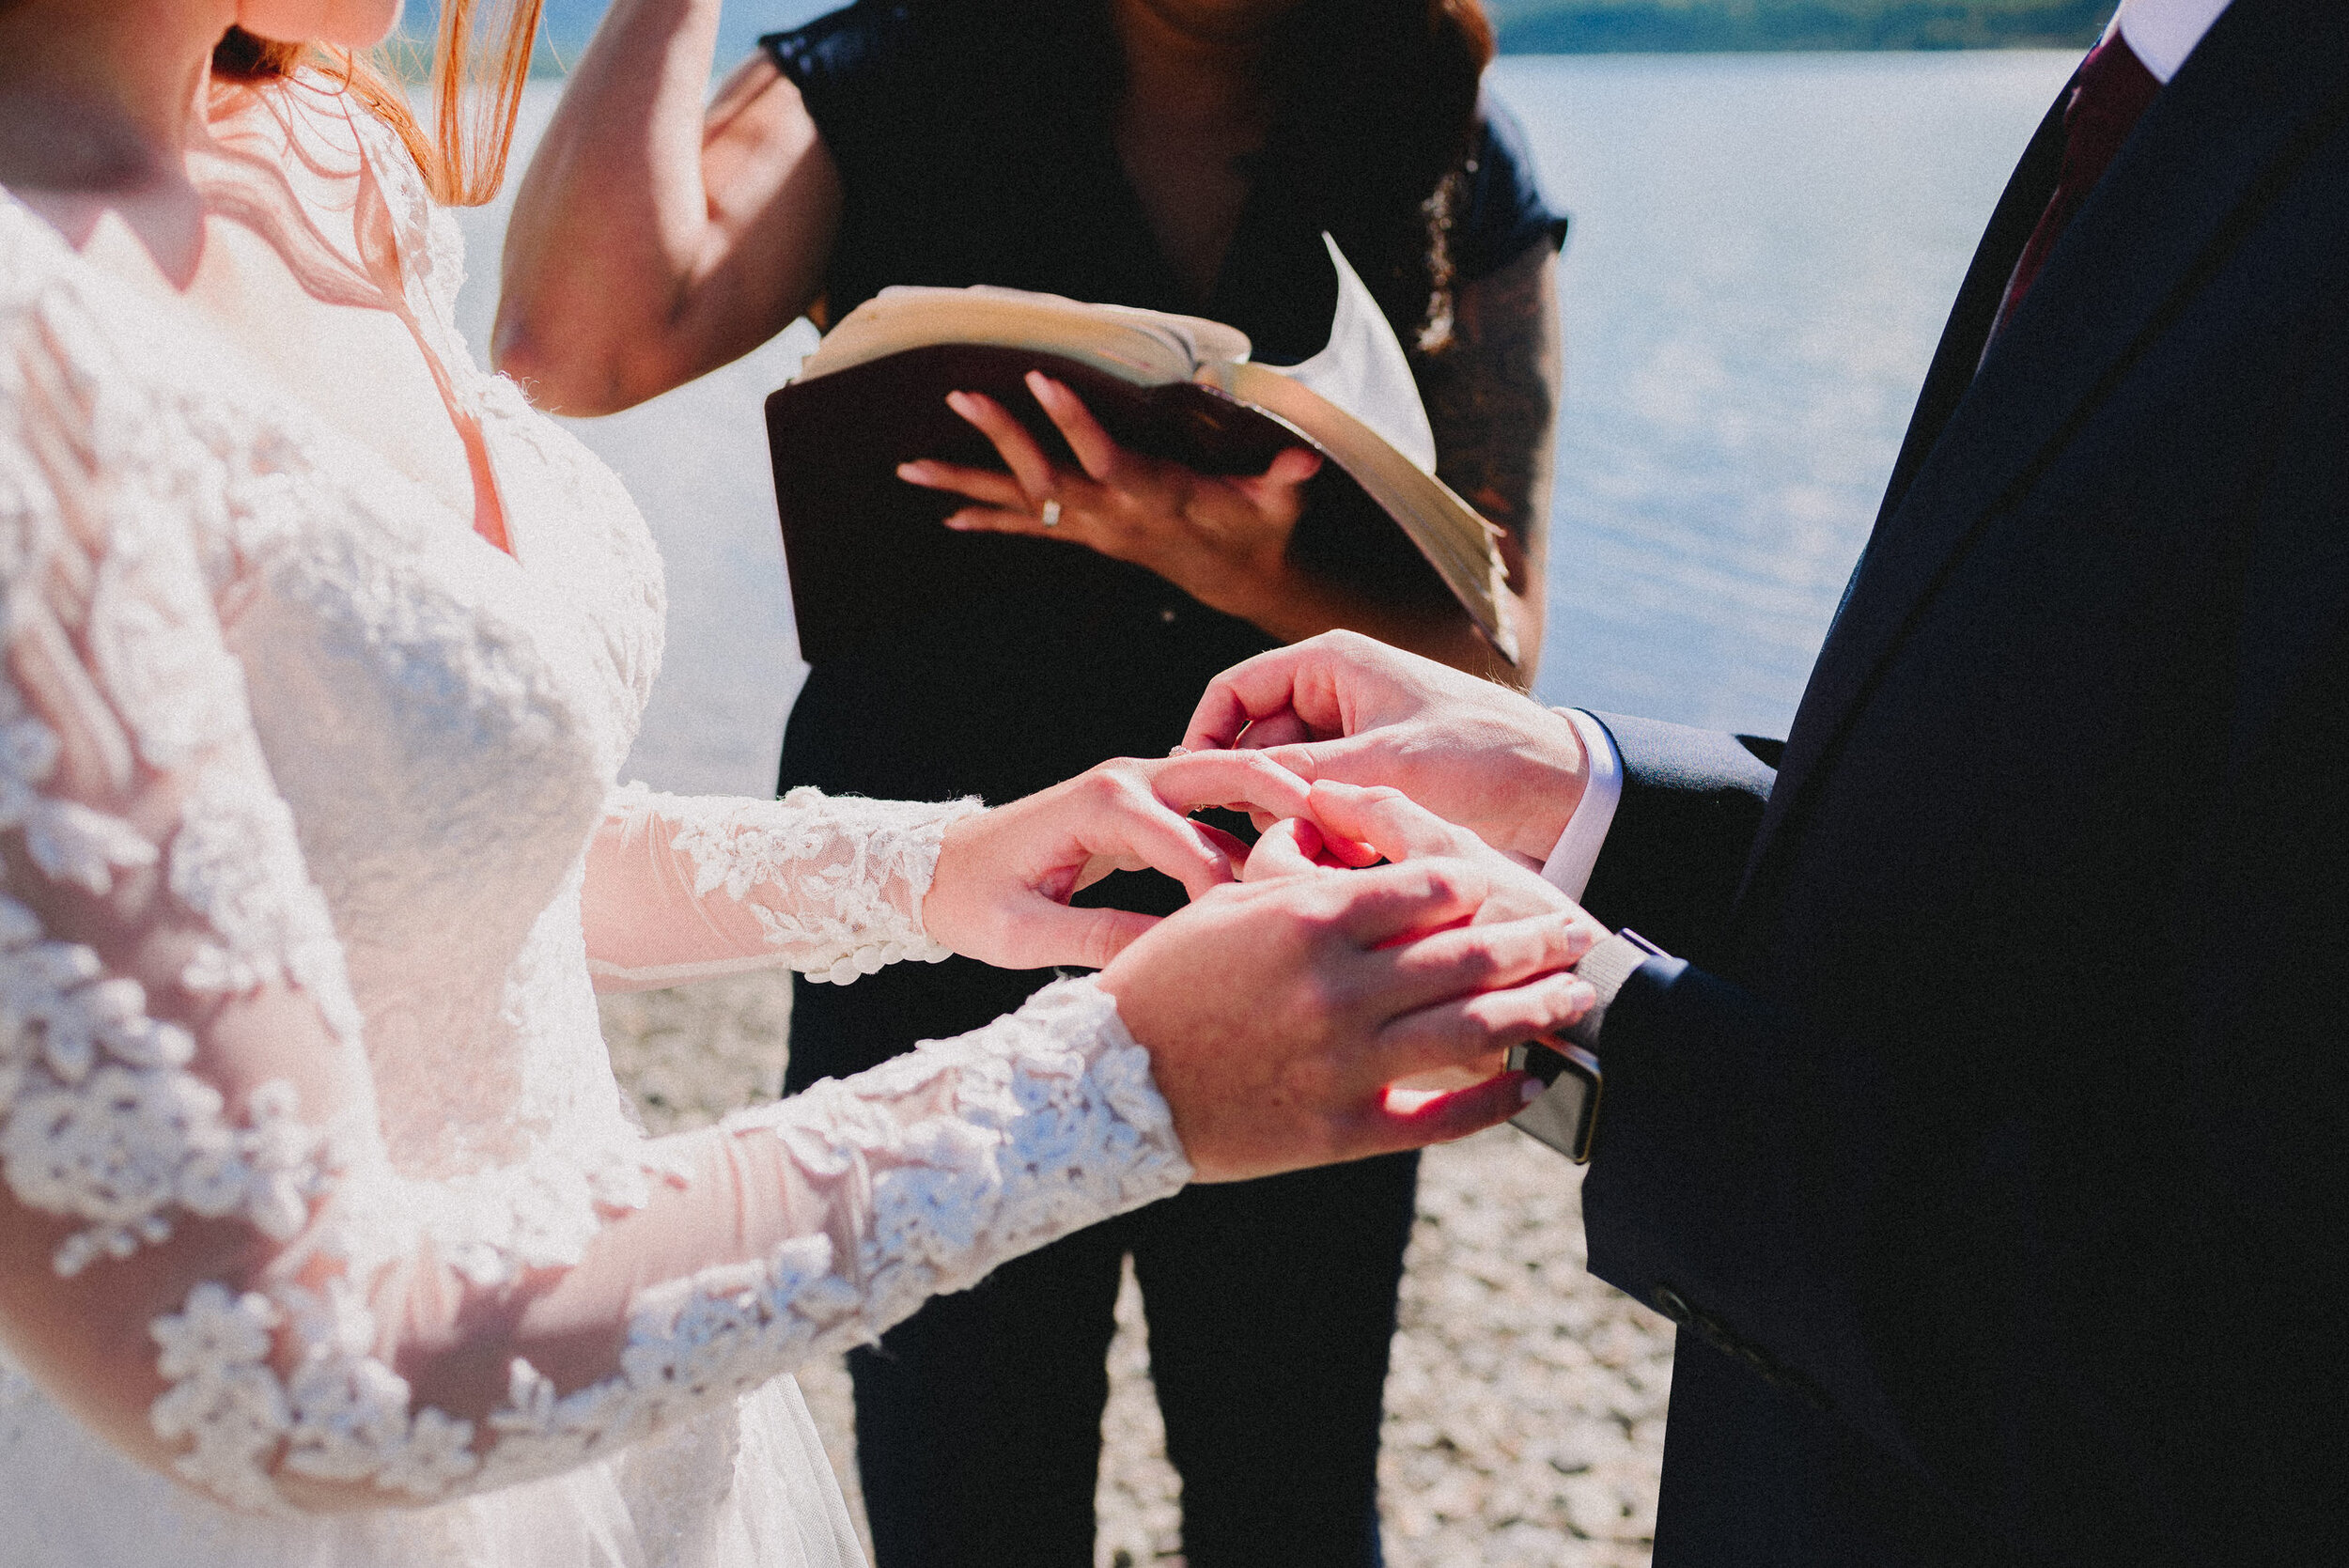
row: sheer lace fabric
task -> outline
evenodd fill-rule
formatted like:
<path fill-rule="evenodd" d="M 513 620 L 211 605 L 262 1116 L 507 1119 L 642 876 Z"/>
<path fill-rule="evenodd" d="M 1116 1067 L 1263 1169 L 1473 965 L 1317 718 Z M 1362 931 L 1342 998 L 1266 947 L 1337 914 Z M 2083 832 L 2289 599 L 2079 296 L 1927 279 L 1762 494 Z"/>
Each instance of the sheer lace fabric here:
<path fill-rule="evenodd" d="M 795 789 L 779 801 L 682 799 L 631 786 L 617 793 L 595 840 L 596 893 L 585 912 L 593 974 L 603 989 L 646 988 L 770 963 L 778 951 L 813 981 L 845 983 L 903 959 L 941 960 L 952 955 L 924 931 L 919 912 L 948 824 L 981 809 L 974 800 L 948 806 L 828 799 L 813 788 Z"/>
<path fill-rule="evenodd" d="M 771 1380 L 800 1360 L 861 1340 L 1017 1251 L 1174 1189 L 1189 1172 L 1142 1053 L 1090 983 L 1063 983 L 988 1029 L 692 1136 L 647 1141 L 629 1120 L 598 1033 L 591 985 L 640 986 L 765 964 L 846 980 L 899 958 L 939 956 L 919 918 L 943 830 L 974 805 L 688 800 L 612 786 L 658 662 L 662 590 L 644 525 L 607 471 L 472 362 L 449 323 L 459 273 L 453 231 L 379 132 L 300 111 L 294 130 L 363 153 L 380 183 L 405 304 L 489 454 L 511 554 L 361 444 L 294 407 L 197 317 L 97 273 L 26 210 L 0 197 L 0 1530 L 75 1564 L 158 1560 L 116 1546 L 124 1507 L 165 1517 L 185 1562 L 816 1563 L 855 1555 L 795 1394 Z M 434 1504 L 412 1529 L 289 1513 Z M 117 1454 L 169 1473 L 226 1509 L 142 1480 Z"/>

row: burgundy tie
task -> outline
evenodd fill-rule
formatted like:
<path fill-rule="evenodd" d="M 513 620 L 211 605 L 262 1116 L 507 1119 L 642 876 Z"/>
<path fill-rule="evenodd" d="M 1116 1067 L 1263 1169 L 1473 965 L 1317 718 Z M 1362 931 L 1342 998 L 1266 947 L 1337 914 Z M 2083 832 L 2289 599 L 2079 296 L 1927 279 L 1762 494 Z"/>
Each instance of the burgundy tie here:
<path fill-rule="evenodd" d="M 1992 335 L 2004 328 L 2030 287 L 2053 246 L 2127 139 L 2142 113 L 2162 88 L 2117 30 L 2086 55 L 2065 113 L 2066 146 L 2057 187 L 2019 258 L 2003 297 Z"/>

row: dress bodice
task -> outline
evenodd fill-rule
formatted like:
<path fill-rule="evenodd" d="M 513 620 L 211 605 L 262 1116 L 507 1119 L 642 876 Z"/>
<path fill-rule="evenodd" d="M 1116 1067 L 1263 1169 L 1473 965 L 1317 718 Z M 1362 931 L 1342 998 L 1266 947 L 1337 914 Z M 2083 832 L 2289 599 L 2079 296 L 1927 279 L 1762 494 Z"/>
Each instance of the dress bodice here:
<path fill-rule="evenodd" d="M 230 493 L 212 582 L 227 645 L 243 670 L 257 738 L 342 943 L 392 1157 L 404 1171 L 437 1176 L 623 1131 L 588 1003 L 579 904 L 582 861 L 659 665 L 663 605 L 659 560 L 640 516 L 613 474 L 563 429 L 528 409 L 510 381 L 480 374 L 449 320 L 457 267 L 447 216 L 408 192 L 393 207 L 415 214 L 401 250 L 423 256 L 412 305 L 458 395 L 480 421 L 514 552 L 500 551 L 429 492 L 359 446 L 235 377 L 222 377 L 201 415 L 226 427 L 272 430 L 273 469 Z"/>

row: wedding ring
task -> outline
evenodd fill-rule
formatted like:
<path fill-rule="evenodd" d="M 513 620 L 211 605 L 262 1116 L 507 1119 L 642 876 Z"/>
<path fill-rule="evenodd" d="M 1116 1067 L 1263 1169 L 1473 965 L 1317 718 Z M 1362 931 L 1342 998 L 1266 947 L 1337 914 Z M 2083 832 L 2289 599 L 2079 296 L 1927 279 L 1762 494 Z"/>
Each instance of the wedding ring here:
<path fill-rule="evenodd" d="M 1045 528 L 1058 527 L 1062 514 L 1062 505 L 1057 499 L 1044 501 L 1040 512 L 1040 521 Z"/>

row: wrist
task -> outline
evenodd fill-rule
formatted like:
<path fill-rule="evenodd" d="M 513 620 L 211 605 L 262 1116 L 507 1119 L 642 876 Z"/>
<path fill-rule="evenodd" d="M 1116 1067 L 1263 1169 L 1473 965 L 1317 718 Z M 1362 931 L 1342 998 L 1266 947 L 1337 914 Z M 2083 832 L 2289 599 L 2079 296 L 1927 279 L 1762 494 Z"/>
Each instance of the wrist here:
<path fill-rule="evenodd" d="M 941 831 L 937 854 L 926 888 L 923 889 L 915 913 L 920 927 L 931 940 L 957 952 L 967 952 L 969 942 L 967 891 L 972 881 L 969 873 L 973 856 L 985 853 L 974 841 L 990 812 L 982 809 L 948 821 Z"/>
<path fill-rule="evenodd" d="M 1547 862 L 1579 807 L 1590 778 L 1592 759 L 1576 724 L 1561 711 L 1540 708 L 1538 720 L 1531 724 L 1517 753 L 1523 766 L 1519 796 L 1526 807 L 1506 847 L 1539 866 Z"/>

